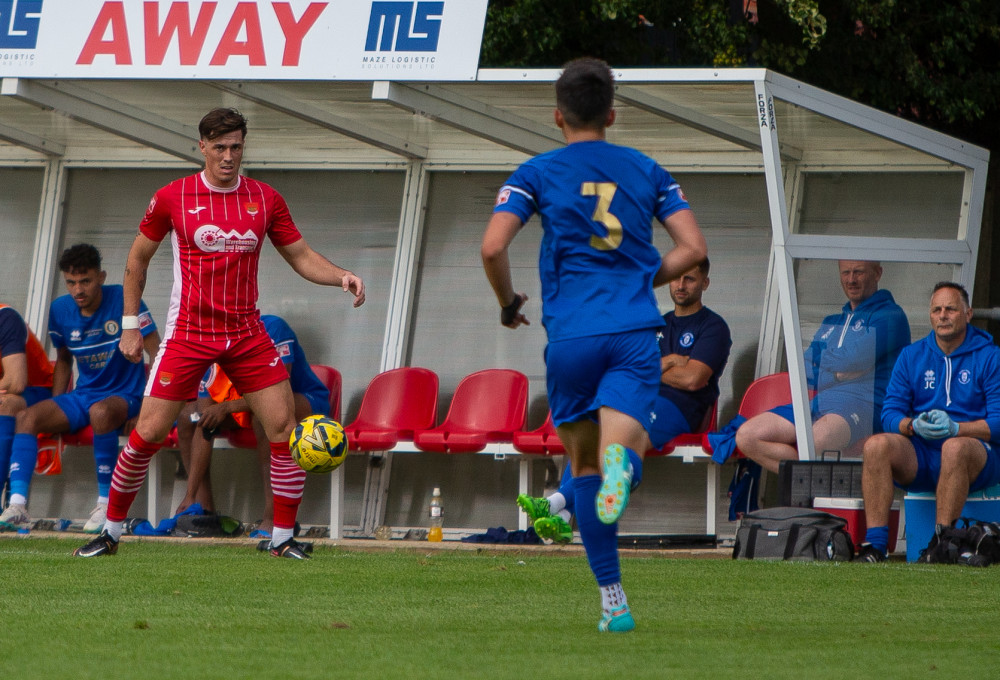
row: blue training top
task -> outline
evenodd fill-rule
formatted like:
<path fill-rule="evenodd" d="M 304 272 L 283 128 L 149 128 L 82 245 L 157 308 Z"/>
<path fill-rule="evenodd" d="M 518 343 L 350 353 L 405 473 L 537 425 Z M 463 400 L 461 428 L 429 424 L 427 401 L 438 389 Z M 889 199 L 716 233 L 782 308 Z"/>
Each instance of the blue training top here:
<path fill-rule="evenodd" d="M 994 344 L 992 336 L 986 332 L 970 325 L 964 342 L 950 354 L 946 356 L 938 346 L 933 332 L 902 351 L 892 373 L 882 412 L 882 423 L 885 432 L 898 433 L 901 420 L 934 409 L 944 410 L 955 422 L 966 422 L 984 419 L 990 428 L 992 445 L 1000 446 L 1000 349 Z"/>
<path fill-rule="evenodd" d="M 879 418 L 886 389 L 896 360 L 903 348 L 909 345 L 911 338 L 909 324 L 905 313 L 888 290 L 878 290 L 852 310 L 850 303 L 845 304 L 840 313 L 826 316 L 804 353 L 807 384 L 817 391 L 816 400 L 822 412 L 824 403 L 823 391 L 835 387 L 838 395 L 848 394 L 860 403 L 873 403 L 873 427 L 879 432 Z"/>
<path fill-rule="evenodd" d="M 651 283 L 661 264 L 661 256 L 652 243 L 652 218 L 662 221 L 675 212 L 690 207 L 672 176 L 651 158 L 635 150 L 601 141 L 576 142 L 528 160 L 515 171 L 500 190 L 494 212 L 511 212 L 525 222 L 538 211 L 543 229 L 539 260 L 543 305 L 543 324 L 551 341 L 663 326 Z"/>
<path fill-rule="evenodd" d="M 98 309 L 89 317 L 83 315 L 70 294 L 60 296 L 51 303 L 49 318 L 49 335 L 54 348 L 66 347 L 76 360 L 78 374 L 75 389 L 88 389 L 104 393 L 143 394 L 146 378 L 144 362 L 133 363 L 126 359 L 118 349 L 121 333 L 120 323 L 123 315 L 123 289 L 121 285 L 103 285 L 102 300 Z M 145 302 L 141 302 L 139 316 L 140 332 L 144 338 L 157 329 Z"/>
<path fill-rule="evenodd" d="M 679 389 L 661 382 L 658 394 L 672 402 L 684 416 L 693 432 L 700 427 L 705 415 L 719 397 L 718 381 L 727 363 L 732 345 L 730 330 L 723 317 L 706 307 L 702 307 L 699 311 L 691 315 L 679 317 L 672 311 L 663 316 L 666 326 L 658 334 L 661 356 L 672 354 L 682 355 L 704 363 L 713 370 L 706 387 L 692 391 Z"/>

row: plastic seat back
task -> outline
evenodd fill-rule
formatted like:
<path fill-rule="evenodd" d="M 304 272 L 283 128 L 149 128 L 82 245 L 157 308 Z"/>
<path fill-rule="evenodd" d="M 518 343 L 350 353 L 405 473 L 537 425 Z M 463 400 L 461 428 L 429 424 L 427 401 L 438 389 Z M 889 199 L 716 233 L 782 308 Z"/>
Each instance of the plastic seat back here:
<path fill-rule="evenodd" d="M 753 381 L 744 394 L 739 409 L 739 414 L 749 419 L 754 416 L 781 405 L 790 403 L 792 399 L 788 373 L 782 372 L 760 377 Z"/>
<path fill-rule="evenodd" d="M 330 391 L 330 406 L 329 415 L 335 421 L 340 422 L 342 397 L 342 377 L 340 372 L 331 366 L 319 364 L 311 364 L 312 370 L 320 380 Z"/>
<path fill-rule="evenodd" d="M 373 377 L 366 390 L 357 417 L 350 427 L 357 430 L 391 430 L 397 432 L 401 437 L 410 438 L 415 430 L 428 429 L 435 426 L 437 418 L 439 376 L 429 369 L 417 367 L 402 367 L 383 372 Z"/>
<path fill-rule="evenodd" d="M 485 433 L 490 441 L 508 440 L 512 434 L 523 427 L 526 416 L 528 381 L 526 376 L 518 371 L 507 369 L 488 369 L 471 374 L 463 379 L 456 388 L 445 420 L 441 427 L 452 431 Z"/>

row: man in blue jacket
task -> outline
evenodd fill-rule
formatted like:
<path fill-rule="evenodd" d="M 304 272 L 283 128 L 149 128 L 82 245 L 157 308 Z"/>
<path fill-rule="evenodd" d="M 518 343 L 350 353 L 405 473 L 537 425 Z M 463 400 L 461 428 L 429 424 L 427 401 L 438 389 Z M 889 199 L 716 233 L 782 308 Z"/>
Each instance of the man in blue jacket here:
<path fill-rule="evenodd" d="M 870 438 L 864 446 L 863 489 L 867 527 L 866 537 L 856 561 L 874 562 L 885 561 L 889 533 L 888 524 L 894 483 L 908 491 L 937 492 L 936 533 L 958 518 L 969 493 L 1000 483 L 1000 349 L 989 334 L 968 324 L 973 316 L 967 291 L 958 283 L 942 282 L 935 285 L 930 304 L 931 334 L 903 350 L 894 367 L 881 414 L 884 433 Z"/>
<path fill-rule="evenodd" d="M 811 402 L 814 442 L 817 453 L 828 451 L 844 452 L 873 433 L 881 431 L 879 418 L 885 392 L 893 366 L 900 351 L 910 343 L 910 329 L 904 311 L 897 305 L 890 292 L 877 288 L 883 271 L 878 262 L 842 260 L 838 262 L 841 286 L 848 299 L 840 313 L 826 317 L 804 353 L 807 386 L 816 393 Z M 751 418 L 736 433 L 736 445 L 744 454 L 775 474 L 782 460 L 798 459 L 792 404 L 786 404 Z"/>

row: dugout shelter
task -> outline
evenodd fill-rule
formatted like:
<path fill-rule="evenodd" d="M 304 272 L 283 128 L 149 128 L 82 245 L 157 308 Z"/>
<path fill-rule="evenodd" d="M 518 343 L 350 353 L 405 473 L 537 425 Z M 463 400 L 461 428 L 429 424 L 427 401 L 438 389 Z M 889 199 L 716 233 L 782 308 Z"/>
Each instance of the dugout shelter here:
<path fill-rule="evenodd" d="M 526 158 L 564 143 L 553 121 L 555 69 L 477 69 L 479 32 L 472 47 L 446 45 L 452 10 L 467 25 L 485 17 L 485 3 L 357 3 L 360 41 L 382 5 L 439 5 L 439 51 L 408 51 L 378 35 L 371 63 L 314 56 L 312 35 L 300 36 L 302 68 L 278 68 L 289 49 L 270 54 L 271 3 L 218 3 L 231 16 L 211 24 L 198 63 L 185 68 L 181 43 L 166 42 L 164 62 L 174 68 L 121 62 L 121 34 L 108 2 L 79 2 L 78 36 L 62 33 L 72 59 L 66 68 L 12 57 L 19 49 L 0 49 L 0 264 L 4 273 L 4 301 L 18 308 L 36 331 L 46 328 L 49 301 L 65 291 L 55 263 L 63 247 L 86 240 L 102 250 L 110 283 L 120 282 L 127 252 L 147 203 L 157 188 L 200 167 L 196 123 L 213 106 L 236 106 L 251 121 L 243 172 L 273 185 L 286 197 L 296 222 L 313 247 L 366 279 L 369 301 L 356 311 L 339 291 L 314 286 L 296 276 L 268 244 L 261 259 L 260 309 L 284 317 L 296 331 L 311 361 L 337 367 L 343 375 L 344 421 L 352 420 L 367 382 L 377 373 L 402 365 L 423 366 L 439 374 L 442 417 L 453 389 L 464 376 L 483 368 L 515 368 L 530 378 L 528 425 L 539 425 L 546 413 L 536 254 L 541 234 L 536 217 L 511 247 L 515 283 L 532 298 L 524 312 L 536 323 L 513 332 L 498 325 L 498 306 L 482 272 L 478 245 L 500 183 Z M 768 69 L 616 69 L 618 117 L 608 140 L 638 148 L 656 159 L 678 178 L 709 241 L 712 285 L 703 300 L 729 322 L 735 345 L 721 382 L 720 425 L 734 415 L 743 390 L 757 376 L 788 368 L 797 414 L 807 409 L 801 351 L 823 318 L 845 303 L 836 274 L 836 259 L 879 259 L 885 271 L 882 281 L 907 312 L 915 339 L 927 334 L 927 296 L 936 280 L 958 280 L 972 292 L 986 183 L 987 151 L 769 70 Z M 376 525 L 423 526 L 432 487 L 441 486 L 447 503 L 447 528 L 469 531 L 517 524 L 518 467 L 512 461 L 474 455 L 400 454 L 350 458 L 334 484 L 310 477 L 299 521 L 325 525 L 340 503 L 347 533 L 371 531 Z M 705 516 L 702 467 L 663 458 L 652 463 L 622 532 L 694 533 L 703 531 Z M 92 458 L 69 453 L 61 477 L 36 478 L 31 502 L 33 517 L 83 516 L 91 503 Z M 216 503 L 226 512 L 251 521 L 260 499 L 256 465 L 244 450 L 216 453 Z M 144 297 L 162 330 L 172 279 L 170 248 L 164 245 L 153 261 Z M 156 495 L 164 512 L 177 504 L 171 457 L 160 455 Z M 250 19 L 236 15 L 257 4 L 269 63 L 254 70 Z M 801 458 L 814 456 L 809 429 L 800 426 Z M 410 17 L 410 41 L 428 37 L 416 18 Z M 122 19 L 135 39 L 141 18 L 128 13 Z M 158 2 L 162 23 L 178 3 Z M 77 68 L 86 45 L 94 50 L 90 64 Z M 299 26 L 318 3 L 301 3 Z M 659 294 L 663 311 L 673 308 L 665 289 Z M 661 251 L 670 245 L 666 232 L 657 231 Z M 541 493 L 543 474 L 536 474 L 533 492 Z M 717 533 L 727 533 L 724 512 Z"/>

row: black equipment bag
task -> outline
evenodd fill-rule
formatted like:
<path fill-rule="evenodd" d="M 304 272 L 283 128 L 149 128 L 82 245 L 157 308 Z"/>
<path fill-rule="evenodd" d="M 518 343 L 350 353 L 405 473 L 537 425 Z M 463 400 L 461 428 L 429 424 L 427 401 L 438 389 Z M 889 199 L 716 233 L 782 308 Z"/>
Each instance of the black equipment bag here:
<path fill-rule="evenodd" d="M 809 561 L 850 560 L 854 555 L 853 543 L 845 528 L 847 523 L 845 519 L 822 511 L 793 507 L 777 507 L 757 511 L 744 515 L 738 528 L 733 553 L 733 559 L 790 560 Z"/>
<path fill-rule="evenodd" d="M 921 551 L 918 562 L 928 563 L 961 564 L 977 567 L 986 567 L 1000 561 L 1000 527 L 997 523 L 962 517 L 954 521 L 952 525 L 933 535 L 927 547 Z"/>

